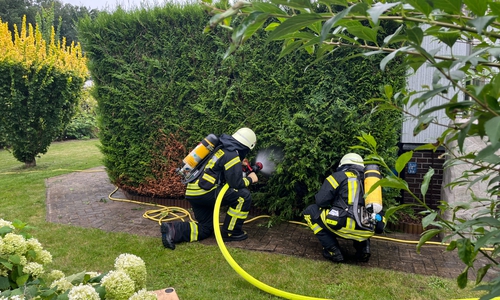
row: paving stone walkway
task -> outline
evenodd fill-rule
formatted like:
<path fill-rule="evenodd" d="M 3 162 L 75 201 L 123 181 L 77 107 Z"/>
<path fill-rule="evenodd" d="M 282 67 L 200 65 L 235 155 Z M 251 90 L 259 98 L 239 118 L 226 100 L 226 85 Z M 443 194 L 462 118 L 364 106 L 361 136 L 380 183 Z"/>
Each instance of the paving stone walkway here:
<path fill-rule="evenodd" d="M 47 214 L 46 218 L 48 222 L 66 224 L 83 227 L 94 228 L 112 232 L 126 232 L 132 234 L 147 236 L 156 236 L 161 244 L 159 223 L 143 216 L 147 210 L 159 209 L 146 204 L 117 201 L 111 199 L 126 199 L 125 194 L 119 190 L 115 191 L 115 186 L 111 184 L 103 167 L 98 167 L 81 172 L 77 172 L 50 178 L 46 180 L 46 198 Z M 449 278 L 455 278 L 464 270 L 464 265 L 457 256 L 456 252 L 446 252 L 445 247 L 440 245 L 431 245 L 422 247 L 420 255 L 416 253 L 416 245 L 412 241 L 418 240 L 418 235 L 391 233 L 373 237 L 371 241 L 371 257 L 368 263 L 347 262 L 367 267 L 373 267 L 426 275 L 432 275 Z M 256 218 L 253 221 L 246 223 L 244 228 L 249 236 L 248 240 L 226 244 L 229 247 L 242 248 L 250 250 L 298 256 L 310 259 L 324 260 L 321 254 L 321 246 L 317 239 L 309 229 L 299 223 L 283 223 L 268 229 L 266 225 L 268 218 Z M 341 245 L 352 254 L 353 248 L 349 241 L 341 240 Z M 212 245 L 216 244 L 215 236 L 200 242 L 207 245 Z M 487 281 L 499 274 L 491 273 L 486 277 Z M 470 280 L 475 279 L 474 273 L 469 273 Z"/>

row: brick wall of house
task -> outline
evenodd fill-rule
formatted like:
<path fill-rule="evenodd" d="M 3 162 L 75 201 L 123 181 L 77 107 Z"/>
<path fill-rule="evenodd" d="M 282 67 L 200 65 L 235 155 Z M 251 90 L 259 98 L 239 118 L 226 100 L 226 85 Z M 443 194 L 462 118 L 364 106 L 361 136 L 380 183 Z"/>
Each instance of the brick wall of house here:
<path fill-rule="evenodd" d="M 441 193 L 443 178 L 443 166 L 445 159 L 441 157 L 444 151 L 415 151 L 412 158 L 402 174 L 402 176 L 408 183 L 410 191 L 422 200 L 421 185 L 424 179 L 425 174 L 432 168 L 434 169 L 434 174 L 431 179 L 428 190 L 425 196 L 425 202 L 433 209 L 437 208 L 441 199 Z M 402 192 L 402 203 L 417 203 L 415 199 L 407 192 Z"/>

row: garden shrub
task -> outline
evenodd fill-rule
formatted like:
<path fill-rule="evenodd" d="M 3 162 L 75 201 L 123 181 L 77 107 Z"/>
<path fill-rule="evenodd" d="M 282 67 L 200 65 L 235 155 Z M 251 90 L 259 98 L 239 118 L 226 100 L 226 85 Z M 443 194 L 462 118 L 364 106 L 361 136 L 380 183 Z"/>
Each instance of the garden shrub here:
<path fill-rule="evenodd" d="M 7 24 L 0 21 L 0 88 L 0 128 L 1 132 L 0 141 L 10 148 L 15 158 L 27 166 L 35 166 L 37 155 L 46 153 L 50 144 L 70 121 L 75 111 L 85 79 L 88 74 L 86 60 L 83 56 L 79 45 L 65 46 L 65 40 L 56 41 L 53 27 L 50 41 L 43 40 L 39 27 L 33 28 L 31 24 L 27 25 L 25 17 L 20 32 L 16 30 L 14 34 L 9 30 Z"/>
<path fill-rule="evenodd" d="M 146 281 L 147 273 L 144 261 L 139 257 L 129 253 L 120 254 L 115 260 L 114 269 L 106 273 L 88 272 L 83 272 L 67 276 L 60 270 L 47 270 L 46 266 L 52 262 L 52 255 L 42 246 L 38 240 L 29 234 L 30 227 L 18 220 L 12 222 L 0 219 L 0 300 L 15 299 L 53 299 L 86 300 L 117 299 L 126 300 L 157 300 L 156 294 L 146 291 Z"/>

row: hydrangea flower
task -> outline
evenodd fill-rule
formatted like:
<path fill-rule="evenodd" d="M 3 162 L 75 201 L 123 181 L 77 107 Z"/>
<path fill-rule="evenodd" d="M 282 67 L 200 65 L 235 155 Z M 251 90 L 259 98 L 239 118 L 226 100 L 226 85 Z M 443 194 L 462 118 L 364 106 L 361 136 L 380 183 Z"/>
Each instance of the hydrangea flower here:
<path fill-rule="evenodd" d="M 24 266 L 28 263 L 28 261 L 26 257 L 25 256 L 21 256 L 20 258 L 20 262 L 19 265 Z"/>
<path fill-rule="evenodd" d="M 41 251 L 43 248 L 41 244 L 38 240 L 34 238 L 29 238 L 31 239 L 26 240 L 27 250 L 32 250 L 36 252 L 39 251 Z"/>
<path fill-rule="evenodd" d="M 52 262 L 52 256 L 50 252 L 46 250 L 40 250 L 42 251 L 37 251 L 36 254 L 35 261 L 44 265 L 48 264 Z"/>
<path fill-rule="evenodd" d="M 52 270 L 47 276 L 49 281 L 53 281 L 61 279 L 65 277 L 65 275 L 62 271 L 58 270 Z"/>
<path fill-rule="evenodd" d="M 101 273 L 97 272 L 86 272 L 86 275 L 87 273 L 90 277 L 91 278 L 97 277 L 101 275 Z"/>
<path fill-rule="evenodd" d="M 134 281 L 135 285 L 135 292 L 145 288 L 146 286 L 147 273 L 145 264 L 143 260 L 139 257 L 135 255 L 126 253 L 118 256 L 115 260 L 114 266 L 116 270 L 123 271 L 128 274 L 130 278 Z"/>
<path fill-rule="evenodd" d="M 12 228 L 10 229 L 15 229 L 15 228 L 12 224 L 12 222 L 8 221 L 5 220 L 0 218 L 0 228 L 4 227 L 5 226 Z"/>
<path fill-rule="evenodd" d="M 35 262 L 28 262 L 23 268 L 23 272 L 29 274 L 30 274 L 35 278 L 39 277 L 44 271 L 43 265 L 40 264 Z"/>
<path fill-rule="evenodd" d="M 101 283 L 105 288 L 106 292 L 106 299 L 121 300 L 128 300 L 128 298 L 134 294 L 135 290 L 135 285 L 133 280 L 123 271 L 110 271 L 107 275 L 102 278 Z"/>
<path fill-rule="evenodd" d="M 4 243 L 2 249 L 2 253 L 6 254 L 7 255 L 12 255 L 16 254 L 20 256 L 24 255 L 27 249 L 27 246 L 26 241 L 24 237 L 20 235 L 12 233 L 8 233 L 4 236 L 3 241 Z"/>
<path fill-rule="evenodd" d="M 27 251 L 31 250 L 35 252 L 35 261 L 41 264 L 48 264 L 52 262 L 52 256 L 49 251 L 44 250 L 41 244 L 38 240 L 34 238 L 29 238 L 31 239 L 26 240 Z"/>
<path fill-rule="evenodd" d="M 61 278 L 57 280 L 56 280 L 51 284 L 50 288 L 54 288 L 57 287 L 57 291 L 60 292 L 65 292 L 65 291 L 70 289 L 73 288 L 73 284 L 70 282 L 65 278 Z"/>
<path fill-rule="evenodd" d="M 73 287 L 69 292 L 68 296 L 69 300 L 100 300 L 100 296 L 99 295 L 91 285 L 87 284 L 86 285 L 80 284 L 80 285 Z"/>
<path fill-rule="evenodd" d="M 144 289 L 142 289 L 132 295 L 128 300 L 157 300 L 157 297 L 155 293 L 153 292 L 149 292 Z"/>

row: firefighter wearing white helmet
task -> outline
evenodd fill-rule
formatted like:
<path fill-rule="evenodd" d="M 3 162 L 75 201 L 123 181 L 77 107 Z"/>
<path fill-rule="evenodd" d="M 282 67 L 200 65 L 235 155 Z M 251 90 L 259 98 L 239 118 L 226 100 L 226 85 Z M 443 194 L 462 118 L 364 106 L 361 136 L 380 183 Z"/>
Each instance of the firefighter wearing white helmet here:
<path fill-rule="evenodd" d="M 356 165 L 364 167 L 364 164 L 363 159 L 359 154 L 353 153 L 348 153 L 343 156 L 340 161 L 339 167 L 350 164 L 352 165 Z"/>
<path fill-rule="evenodd" d="M 320 189 L 315 196 L 315 204 L 309 205 L 302 213 L 308 225 L 322 244 L 324 257 L 334 262 L 344 262 L 345 258 L 337 239 L 339 237 L 346 239 L 353 240 L 353 245 L 356 251 L 355 256 L 357 261 L 367 262 L 370 257 L 370 245 L 369 238 L 376 233 L 382 233 L 385 226 L 385 219 L 381 211 L 374 223 L 364 224 L 361 220 L 361 213 L 365 206 L 363 189 L 364 165 L 363 158 L 357 153 L 347 153 L 341 158 L 338 169 L 325 179 Z"/>
<path fill-rule="evenodd" d="M 252 129 L 246 128 L 241 128 L 235 132 L 232 136 L 235 139 L 239 142 L 247 147 L 251 150 L 255 147 L 256 141 L 256 136 Z"/>
<path fill-rule="evenodd" d="M 213 235 L 213 214 L 216 198 L 223 186 L 227 183 L 229 187 L 222 201 L 221 206 L 227 206 L 226 216 L 221 230 L 223 241 L 239 241 L 247 238 L 247 234 L 243 231 L 242 226 L 248 215 L 251 204 L 251 196 L 248 186 L 259 181 L 257 175 L 253 172 L 243 178 L 242 161 L 255 146 L 257 140 L 254 131 L 245 127 L 237 130 L 233 135 L 223 134 L 219 136 L 219 144 L 205 166 L 200 176 L 193 182 L 188 183 L 185 196 L 191 205 L 197 222 L 184 222 L 162 223 L 161 228 L 163 247 L 175 249 L 175 243 L 200 241 Z"/>

